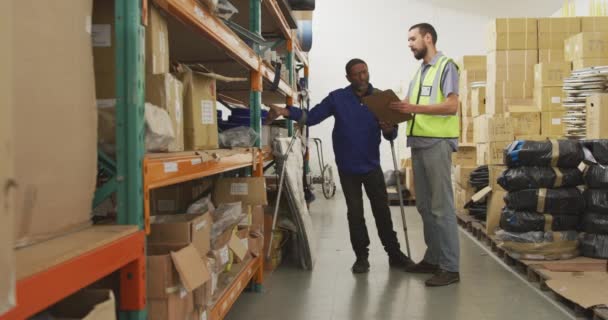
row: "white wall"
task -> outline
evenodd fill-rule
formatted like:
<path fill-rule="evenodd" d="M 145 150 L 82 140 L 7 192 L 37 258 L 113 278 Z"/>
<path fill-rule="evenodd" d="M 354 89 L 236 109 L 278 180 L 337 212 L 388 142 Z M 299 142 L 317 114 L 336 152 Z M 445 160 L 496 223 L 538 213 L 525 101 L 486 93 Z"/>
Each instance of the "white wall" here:
<path fill-rule="evenodd" d="M 319 102 L 331 91 L 348 85 L 345 75 L 344 67 L 348 60 L 355 57 L 362 58 L 368 63 L 372 83 L 376 88 L 402 90 L 401 95 L 405 96 L 410 78 L 421 63 L 415 60 L 407 46 L 407 31 L 411 25 L 421 22 L 428 22 L 434 25 L 438 32 L 438 48 L 454 59 L 462 55 L 485 54 L 485 33 L 486 27 L 491 18 L 499 17 L 534 16 L 549 16 L 561 7 L 563 0 L 534 0 L 535 8 L 523 9 L 529 1 L 519 0 L 457 0 L 387 0 L 379 1 L 357 0 L 318 0 L 313 18 L 313 46 L 309 56 L 311 64 L 310 75 L 311 100 L 313 105 Z M 325 156 L 335 166 L 331 141 L 331 132 L 334 124 L 333 119 L 329 119 L 321 124 L 311 128 L 311 137 L 319 137 L 323 139 Z M 393 168 L 389 142 L 383 141 L 381 148 L 381 159 L 383 170 Z M 402 127 L 397 145 L 401 159 L 406 153 L 404 133 Z M 311 166 L 314 173 L 319 174 L 316 153 L 311 153 Z"/>

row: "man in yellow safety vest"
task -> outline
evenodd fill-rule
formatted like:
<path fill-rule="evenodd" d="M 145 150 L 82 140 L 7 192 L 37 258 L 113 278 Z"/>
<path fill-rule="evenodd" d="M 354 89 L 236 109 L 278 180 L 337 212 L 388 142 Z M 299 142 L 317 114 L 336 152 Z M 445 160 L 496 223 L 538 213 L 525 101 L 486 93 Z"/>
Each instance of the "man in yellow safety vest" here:
<path fill-rule="evenodd" d="M 459 133 L 458 104 L 458 83 L 459 79 L 458 68 L 454 62 L 436 50 L 437 34 L 433 26 L 427 23 L 421 23 L 411 27 L 408 34 L 409 46 L 417 60 L 423 60 L 422 64 L 410 84 L 408 96 L 404 101 L 391 104 L 391 108 L 404 113 L 413 113 L 413 119 L 407 122 L 407 145 L 411 147 L 417 208 L 422 217 L 424 229 L 424 238 L 427 248 L 423 260 L 405 270 L 409 272 L 435 274 L 426 282 L 426 286 L 443 286 L 459 282 L 459 243 L 451 177 L 451 154 L 457 150 Z"/>

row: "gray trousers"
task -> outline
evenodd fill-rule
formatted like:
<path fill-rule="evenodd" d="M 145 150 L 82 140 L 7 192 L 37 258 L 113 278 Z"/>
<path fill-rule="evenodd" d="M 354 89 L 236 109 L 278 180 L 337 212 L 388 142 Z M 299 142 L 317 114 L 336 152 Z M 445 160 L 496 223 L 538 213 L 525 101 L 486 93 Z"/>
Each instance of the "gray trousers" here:
<path fill-rule="evenodd" d="M 425 262 L 437 265 L 443 270 L 453 272 L 459 272 L 459 241 L 456 216 L 455 212 L 451 176 L 451 162 L 452 149 L 447 141 L 440 141 L 428 148 L 412 148 L 412 158 L 416 197 L 416 206 L 422 217 L 424 230 L 424 238 L 427 248 L 424 258 Z"/>

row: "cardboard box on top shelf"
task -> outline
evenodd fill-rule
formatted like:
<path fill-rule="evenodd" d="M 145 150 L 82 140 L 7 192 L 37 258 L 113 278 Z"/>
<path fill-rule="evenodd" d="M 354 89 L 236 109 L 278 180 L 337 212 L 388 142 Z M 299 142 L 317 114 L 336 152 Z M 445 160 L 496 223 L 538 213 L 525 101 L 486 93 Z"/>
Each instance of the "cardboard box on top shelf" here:
<path fill-rule="evenodd" d="M 188 214 L 166 215 L 159 215 L 152 217 L 152 221 L 150 227 L 151 231 L 147 239 L 149 245 L 162 245 L 166 244 L 173 245 L 184 245 L 192 244 L 197 250 L 202 257 L 205 257 L 211 248 L 211 234 L 212 220 L 210 212 L 203 214 Z"/>
<path fill-rule="evenodd" d="M 581 32 L 608 32 L 608 17 L 604 16 L 591 16 L 587 17 L 581 17 Z"/>
<path fill-rule="evenodd" d="M 524 81 L 528 81 L 532 82 L 534 78 L 534 65 L 538 63 L 538 50 L 510 50 L 508 51 L 493 51 L 488 54 L 488 67 L 487 82 L 508 81 L 513 80 Z"/>
<path fill-rule="evenodd" d="M 569 38 L 565 42 L 565 59 L 568 61 L 572 61 L 590 58 L 606 58 L 608 55 L 608 32 L 583 32 Z"/>
<path fill-rule="evenodd" d="M 158 75 L 148 75 L 146 79 L 146 101 L 151 103 L 167 111 L 171 119 L 176 138 L 169 146 L 169 152 L 179 152 L 184 151 L 184 127 L 183 104 L 183 85 L 178 79 L 171 74 L 166 73 Z"/>
<path fill-rule="evenodd" d="M 499 226 L 500 220 L 502 213 L 502 209 L 505 207 L 504 198 L 507 192 L 499 190 L 493 191 L 488 200 L 487 212 L 486 221 L 486 233 L 489 235 L 494 235 L 497 227 Z"/>
<path fill-rule="evenodd" d="M 587 99 L 586 112 L 586 127 L 587 133 L 586 138 L 591 139 L 608 139 L 608 118 L 608 93 L 602 93 L 600 94 L 594 94 Z"/>
<path fill-rule="evenodd" d="M 488 83 L 486 86 L 486 114 L 501 114 L 507 111 L 506 106 L 506 101 L 513 99 L 524 99 L 533 98 L 533 82 L 525 81 L 527 82 L 515 81 Z"/>
<path fill-rule="evenodd" d="M 608 65 L 608 58 L 586 58 L 584 59 L 579 59 L 575 60 L 572 62 L 573 70 L 577 70 L 591 67 L 600 66 L 604 66 Z"/>
<path fill-rule="evenodd" d="M 224 203 L 242 202 L 244 208 L 247 206 L 268 205 L 265 177 L 247 177 L 245 178 L 221 178 L 216 181 L 213 193 L 213 202 L 218 205 Z"/>
<path fill-rule="evenodd" d="M 492 189 L 494 191 L 505 191 L 498 183 L 497 181 L 499 177 L 503 174 L 503 172 L 507 170 L 507 167 L 503 165 L 490 165 L 489 167 L 488 165 L 489 179 L 489 185 Z"/>
<path fill-rule="evenodd" d="M 565 123 L 563 122 L 563 118 L 567 112 L 564 111 L 557 112 L 541 112 L 541 135 L 546 136 L 563 136 L 565 133 Z"/>
<path fill-rule="evenodd" d="M 532 113 L 540 111 L 537 106 L 533 98 L 523 99 L 512 98 L 510 99 L 505 99 L 505 103 L 506 107 L 505 108 L 507 113 L 512 112 L 521 113 L 530 112 Z"/>
<path fill-rule="evenodd" d="M 93 10 L 91 32 L 91 38 L 93 50 L 94 62 L 96 95 L 99 107 L 114 107 L 116 97 L 115 86 L 115 71 L 116 61 L 115 52 L 116 48 L 114 6 L 114 2 L 97 0 L 93 2 Z"/>
<path fill-rule="evenodd" d="M 508 141 L 499 141 L 484 143 L 477 144 L 477 166 L 486 165 L 504 165 L 504 159 L 503 152 L 506 147 L 514 140 L 512 138 Z"/>
<path fill-rule="evenodd" d="M 509 141 L 513 139 L 513 128 L 510 121 L 502 115 L 483 115 L 475 118 L 474 135 L 474 139 L 475 143 L 485 143 L 495 141 Z"/>
<path fill-rule="evenodd" d="M 184 146 L 186 150 L 203 150 L 216 149 L 219 147 L 218 134 L 218 126 L 216 110 L 217 109 L 216 82 L 215 78 L 192 71 L 188 68 L 184 67 L 179 76 L 184 86 Z"/>
<path fill-rule="evenodd" d="M 12 57 L 11 81 L 13 98 L 12 118 L 14 149 L 14 182 L 17 186 L 14 226 L 14 244 L 19 247 L 46 240 L 91 225 L 90 215 L 97 174 L 97 112 L 95 97 L 95 84 L 94 65 L 91 44 L 91 27 L 92 1 L 43 1 L 23 0 L 12 2 L 13 27 L 11 34 L 14 41 L 8 47 Z"/>
<path fill-rule="evenodd" d="M 562 87 L 564 79 L 568 78 L 571 74 L 572 67 L 571 63 L 565 62 L 559 63 L 540 63 L 535 66 L 535 77 L 534 81 L 536 89 L 546 87 Z"/>
<path fill-rule="evenodd" d="M 486 113 L 486 87 L 478 87 L 472 89 L 471 104 L 471 112 L 473 117 L 477 117 Z"/>
<path fill-rule="evenodd" d="M 477 168 L 477 166 L 473 166 L 455 165 L 454 168 L 454 182 L 460 186 L 464 188 L 465 188 L 470 186 L 469 181 L 471 173 Z"/>
<path fill-rule="evenodd" d="M 539 63 L 560 63 L 566 61 L 565 58 L 565 54 L 564 45 L 559 49 L 539 49 L 538 55 L 539 57 Z"/>
<path fill-rule="evenodd" d="M 149 6 L 148 24 L 146 28 L 146 72 L 155 75 L 169 73 L 169 49 L 168 28 L 166 19 L 155 6 Z"/>
<path fill-rule="evenodd" d="M 562 87 L 542 87 L 540 88 L 536 88 L 534 94 L 534 98 L 538 109 L 543 112 L 553 112 L 566 111 L 562 104 L 562 96 L 564 95 Z"/>
<path fill-rule="evenodd" d="M 457 152 L 452 153 L 452 161 L 453 165 L 475 166 L 477 162 L 477 156 L 475 147 L 469 147 L 459 146 Z"/>
<path fill-rule="evenodd" d="M 473 143 L 474 126 L 474 122 L 472 117 L 464 117 L 460 119 L 462 120 L 461 130 L 461 137 L 460 141 L 464 143 Z"/>
<path fill-rule="evenodd" d="M 460 70 L 486 70 L 486 65 L 487 63 L 485 55 L 468 55 L 460 57 L 457 61 L 457 64 Z"/>
<path fill-rule="evenodd" d="M 152 215 L 159 215 L 180 214 L 186 212 L 189 206 L 192 204 L 204 194 L 210 191 L 213 186 L 213 180 L 209 179 L 204 179 L 202 180 L 196 180 L 178 184 L 155 189 L 151 190 L 150 204 L 151 208 L 150 209 Z"/>
<path fill-rule="evenodd" d="M 71 319 L 94 320 L 116 320 L 116 307 L 114 295 L 111 290 L 97 289 L 84 289 L 64 299 L 50 308 L 49 312 L 53 319 Z"/>
<path fill-rule="evenodd" d="M 488 30 L 488 51 L 499 50 L 513 50 L 538 49 L 538 32 L 537 19 L 533 18 L 499 18 L 490 23 Z"/>
<path fill-rule="evenodd" d="M 506 116 L 512 127 L 514 136 L 517 135 L 539 135 L 541 131 L 541 117 L 540 112 L 510 112 L 506 114 Z"/>

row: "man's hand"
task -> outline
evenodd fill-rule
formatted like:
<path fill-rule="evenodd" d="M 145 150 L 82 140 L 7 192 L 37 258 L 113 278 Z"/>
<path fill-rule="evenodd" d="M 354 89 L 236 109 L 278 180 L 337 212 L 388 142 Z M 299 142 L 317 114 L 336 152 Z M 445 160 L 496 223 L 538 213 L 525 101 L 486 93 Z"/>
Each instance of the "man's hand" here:
<path fill-rule="evenodd" d="M 402 102 L 394 102 L 389 105 L 389 108 L 401 113 L 406 114 L 412 113 L 416 113 L 416 106 L 409 103 L 410 102 L 404 101 L 400 101 Z"/>
<path fill-rule="evenodd" d="M 391 134 L 394 129 L 394 125 L 390 123 L 383 121 L 379 121 L 379 124 L 381 129 L 384 134 Z"/>
<path fill-rule="evenodd" d="M 290 114 L 289 110 L 286 108 L 281 108 L 276 106 L 270 105 L 270 109 L 268 114 L 264 122 L 264 124 L 268 125 L 270 124 L 276 119 L 281 116 L 288 118 Z"/>

